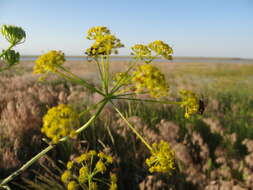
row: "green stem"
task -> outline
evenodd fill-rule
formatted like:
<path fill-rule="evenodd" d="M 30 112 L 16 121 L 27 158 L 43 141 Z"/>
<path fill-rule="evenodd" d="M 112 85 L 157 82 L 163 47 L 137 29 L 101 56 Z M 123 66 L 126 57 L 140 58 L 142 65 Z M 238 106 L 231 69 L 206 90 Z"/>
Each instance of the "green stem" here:
<path fill-rule="evenodd" d="M 0 58 L 8 51 L 12 49 L 15 45 L 16 44 L 11 44 L 6 50 L 2 50 L 4 51 L 0 54 Z M 2 72 L 9 69 L 10 68 L 16 64 L 9 66 L 8 66 L 1 69 L 0 68 L 0 72 Z"/>
<path fill-rule="evenodd" d="M 116 97 L 129 96 L 134 95 L 138 95 L 135 93 L 127 93 L 125 94 L 116 94 Z"/>
<path fill-rule="evenodd" d="M 45 154 L 56 146 L 57 145 L 49 145 L 48 147 L 43 150 L 38 154 L 31 159 L 26 163 L 19 169 L 10 175 L 1 182 L 0 187 L 2 187 L 6 185 L 6 184 L 12 180 L 17 176 L 19 175 L 29 167 L 40 158 L 45 155 Z"/>
<path fill-rule="evenodd" d="M 114 108 L 121 117 L 125 122 L 128 126 L 136 135 L 146 146 L 150 151 L 154 150 L 152 148 L 146 141 L 139 133 L 129 122 L 119 110 L 113 103 L 113 102 L 110 101 L 112 104 Z"/>
<path fill-rule="evenodd" d="M 12 180 L 17 176 L 19 175 L 28 168 L 35 162 L 40 158 L 42 157 L 48 152 L 53 149 L 56 145 L 57 144 L 51 144 L 35 156 L 32 158 L 27 162 L 19 169 L 10 175 L 2 181 L 1 180 L 0 187 L 2 187 L 6 185 L 6 184 Z M 103 109 L 107 102 L 106 100 L 105 100 L 98 109 L 97 111 L 83 126 L 76 130 L 76 133 L 79 133 L 83 131 L 96 119 Z M 63 142 L 67 140 L 69 138 L 67 137 L 62 137 L 64 138 L 60 139 L 60 142 Z"/>
<path fill-rule="evenodd" d="M 130 100 L 135 101 L 139 101 L 148 102 L 155 103 L 170 104 L 181 104 L 181 102 L 166 101 L 161 101 L 149 99 L 143 99 L 129 98 L 123 98 L 116 96 L 114 96 L 114 99 Z"/>
<path fill-rule="evenodd" d="M 74 79 L 60 71 L 56 70 L 58 71 L 54 72 L 64 78 L 66 78 L 73 82 L 76 82 Z"/>
<path fill-rule="evenodd" d="M 91 110 L 96 108 L 99 104 L 103 102 L 105 100 L 102 100 L 100 101 L 94 105 L 91 106 L 86 109 L 80 113 L 79 112 L 79 117 L 81 117 L 85 114 Z"/>
<path fill-rule="evenodd" d="M 6 52 L 12 49 L 15 45 L 16 44 L 11 44 L 6 50 L 2 50 L 4 51 L 0 54 L 0 59 L 5 53 Z"/>
<path fill-rule="evenodd" d="M 75 80 L 79 81 L 79 83 L 83 85 L 87 88 L 96 92 L 104 96 L 105 94 L 90 84 L 84 80 L 80 78 L 76 75 L 71 72 L 65 68 L 61 66 L 58 66 L 59 68 L 66 72 L 66 73 L 71 75 Z M 67 76 L 66 74 L 65 76 Z"/>
<path fill-rule="evenodd" d="M 103 100 L 105 101 L 101 101 L 103 102 L 100 106 L 95 114 L 95 115 L 92 116 L 89 121 L 84 124 L 83 126 L 76 130 L 76 133 L 79 133 L 83 131 L 88 127 L 89 127 L 90 124 L 96 119 L 103 109 L 106 104 L 107 104 L 107 100 Z"/>
<path fill-rule="evenodd" d="M 100 178 L 94 178 L 93 176 L 93 181 L 97 181 L 104 184 L 109 186 L 111 184 L 108 183 L 104 180 L 98 179 Z"/>
<path fill-rule="evenodd" d="M 116 97 L 128 96 L 135 95 L 147 94 L 149 92 L 143 92 L 139 93 L 138 94 L 136 93 L 130 93 L 122 94 L 118 93 L 120 94 L 115 94 Z"/>
<path fill-rule="evenodd" d="M 102 68 L 103 82 L 102 80 L 104 92 L 106 94 L 108 94 L 108 78 L 107 74 L 108 76 L 107 72 L 106 65 L 104 58 L 104 57 L 102 54 L 101 59 Z"/>
<path fill-rule="evenodd" d="M 110 58 L 108 54 L 106 56 L 105 70 L 106 76 L 106 92 L 108 95 L 109 89 L 109 58 Z"/>
<path fill-rule="evenodd" d="M 97 65 L 102 82 L 104 80 L 103 77 L 103 76 L 100 64 L 98 60 L 96 58 L 95 61 Z"/>
<path fill-rule="evenodd" d="M 130 62 L 130 64 L 132 64 L 125 73 L 125 75 L 126 77 L 123 77 L 118 81 L 112 89 L 111 92 L 113 94 L 120 88 L 125 84 L 121 81 L 125 81 L 123 80 L 126 78 L 129 72 L 130 72 L 133 67 L 134 69 L 134 65 L 135 66 L 137 62 Z M 122 83 L 124 84 L 121 84 Z"/>

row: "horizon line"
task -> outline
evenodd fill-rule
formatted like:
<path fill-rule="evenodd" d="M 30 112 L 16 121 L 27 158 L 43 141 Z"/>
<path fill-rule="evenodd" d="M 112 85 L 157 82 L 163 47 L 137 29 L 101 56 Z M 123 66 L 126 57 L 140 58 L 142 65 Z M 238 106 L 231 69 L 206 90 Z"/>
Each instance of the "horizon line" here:
<path fill-rule="evenodd" d="M 253 56 L 252 58 L 246 57 L 248 58 L 244 57 L 226 57 L 220 56 L 222 57 L 216 56 L 173 56 L 172 60 L 173 58 L 180 59 L 223 59 L 240 60 L 253 60 Z M 38 57 L 42 55 L 43 54 L 26 54 L 24 55 L 19 56 L 21 57 Z M 65 55 L 65 57 L 88 57 L 85 55 Z M 111 55 L 111 57 L 134 57 L 131 55 Z M 158 59 L 160 59 L 159 57 Z"/>

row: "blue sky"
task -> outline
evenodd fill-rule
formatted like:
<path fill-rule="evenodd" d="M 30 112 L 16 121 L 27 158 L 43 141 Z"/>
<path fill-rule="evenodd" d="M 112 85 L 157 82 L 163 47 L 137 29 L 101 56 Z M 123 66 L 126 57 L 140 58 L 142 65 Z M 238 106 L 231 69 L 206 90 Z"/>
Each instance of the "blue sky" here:
<path fill-rule="evenodd" d="M 85 39 L 86 33 L 89 28 L 93 26 L 103 25 L 109 27 L 114 34 L 122 40 L 126 47 L 120 51 L 121 56 L 129 54 L 129 47 L 137 43 L 148 43 L 154 40 L 163 40 L 172 46 L 176 56 L 200 56 L 223 57 L 234 57 L 253 58 L 253 0 L 155 0 L 128 0 L 124 1 L 116 0 L 49 0 L 0 0 L 0 25 L 5 24 L 11 24 L 22 26 L 27 33 L 27 38 L 26 42 L 17 48 L 22 54 L 40 54 L 52 49 L 62 50 L 68 55 L 83 55 L 84 50 L 92 43 Z M 3 38 L 0 36 L 0 44 L 6 45 Z"/>

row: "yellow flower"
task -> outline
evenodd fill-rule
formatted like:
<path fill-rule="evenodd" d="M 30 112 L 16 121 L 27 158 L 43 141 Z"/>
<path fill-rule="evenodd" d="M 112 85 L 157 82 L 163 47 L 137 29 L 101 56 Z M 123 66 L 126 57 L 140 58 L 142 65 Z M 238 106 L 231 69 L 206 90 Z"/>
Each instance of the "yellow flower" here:
<path fill-rule="evenodd" d="M 134 84 L 137 93 L 142 92 L 146 90 L 148 90 L 151 96 L 154 97 L 158 97 L 167 96 L 168 94 L 169 87 L 168 86 L 165 79 L 165 75 L 161 73 L 159 69 L 156 67 L 149 64 L 145 64 L 140 66 L 139 66 L 135 72 L 133 73 L 132 82 Z"/>
<path fill-rule="evenodd" d="M 73 133 L 73 131 L 80 126 L 79 117 L 77 113 L 70 107 L 66 105 L 62 104 L 58 105 L 58 106 L 51 108 L 43 118 L 43 126 L 41 130 L 42 132 L 46 134 L 46 136 L 52 139 L 54 143 L 56 143 L 62 138 Z"/>
<path fill-rule="evenodd" d="M 110 185 L 109 190 L 117 190 L 118 188 L 117 184 L 113 183 L 111 184 Z"/>
<path fill-rule="evenodd" d="M 87 39 L 91 40 L 95 40 L 95 41 L 91 46 L 90 48 L 87 48 L 85 53 L 89 56 L 108 55 L 113 54 L 111 53 L 117 54 L 118 52 L 118 50 L 117 49 L 122 47 L 124 46 L 120 41 L 120 40 L 110 33 L 110 30 L 105 27 L 101 26 L 97 27 L 94 27 L 90 29 L 89 28 Z"/>
<path fill-rule="evenodd" d="M 94 150 L 91 150 L 87 153 L 91 156 L 94 156 L 98 153 Z"/>
<path fill-rule="evenodd" d="M 198 113 L 199 109 L 199 100 L 197 96 L 197 95 L 190 91 L 186 90 L 181 90 L 180 93 L 180 95 L 182 99 L 181 104 L 180 106 L 184 108 L 185 110 L 185 118 L 189 118 L 192 115 Z"/>
<path fill-rule="evenodd" d="M 102 160 L 106 160 L 105 161 L 111 164 L 113 161 L 113 160 L 112 156 L 108 155 L 104 154 L 106 153 L 100 152 L 96 155 Z"/>
<path fill-rule="evenodd" d="M 68 182 L 71 178 L 72 176 L 70 171 L 68 170 L 64 171 L 64 172 L 61 176 L 61 181 L 65 183 L 69 183 Z"/>
<path fill-rule="evenodd" d="M 72 161 L 68 161 L 67 165 L 67 169 L 70 169 L 68 170 L 72 169 L 72 168 L 74 164 L 74 162 Z"/>
<path fill-rule="evenodd" d="M 68 184 L 67 189 L 70 190 L 76 190 L 78 186 L 78 184 L 74 181 L 70 181 Z"/>
<path fill-rule="evenodd" d="M 89 189 L 92 190 L 97 190 L 98 188 L 98 187 L 96 182 L 91 182 Z"/>
<path fill-rule="evenodd" d="M 103 173 L 106 171 L 106 167 L 104 163 L 100 160 L 96 163 L 96 168 L 98 172 Z"/>
<path fill-rule="evenodd" d="M 87 153 L 85 153 L 81 155 L 74 160 L 78 163 L 80 163 L 89 159 L 90 157 L 91 156 Z"/>
<path fill-rule="evenodd" d="M 152 149 L 151 154 L 152 154 L 150 158 L 146 159 L 146 164 L 148 165 L 150 173 L 156 172 L 169 173 L 169 175 L 174 168 L 174 153 L 171 148 L 169 144 L 167 142 L 161 141 L 159 144 L 155 143 L 152 145 Z"/>
<path fill-rule="evenodd" d="M 98 157 L 102 159 L 106 157 L 105 153 L 101 152 L 99 152 L 98 155 Z"/>
<path fill-rule="evenodd" d="M 87 33 L 88 35 L 87 34 L 87 39 L 92 40 L 96 40 L 98 37 L 103 36 L 111 33 L 110 32 L 110 31 L 107 27 L 103 26 L 95 26 L 97 27 L 93 27 L 89 29 Z"/>
<path fill-rule="evenodd" d="M 87 166 L 84 166 L 80 168 L 79 173 L 78 181 L 81 183 L 85 183 L 87 180 L 89 172 L 89 170 Z"/>
<path fill-rule="evenodd" d="M 167 44 L 160 40 L 157 40 L 153 42 L 148 45 L 149 48 L 155 52 L 156 52 L 156 54 L 161 56 L 165 58 L 166 59 L 172 59 L 172 58 L 171 54 L 173 53 L 173 49 Z"/>
<path fill-rule="evenodd" d="M 149 48 L 145 45 L 139 44 L 137 44 L 132 47 L 131 48 L 133 52 L 132 54 L 136 56 L 135 57 L 140 59 L 142 60 L 146 60 L 144 61 L 149 62 L 154 58 L 151 54 L 151 52 Z"/>
<path fill-rule="evenodd" d="M 109 182 L 103 178 L 99 180 L 106 171 L 107 170 L 107 166 L 112 163 L 112 157 L 102 152 L 97 153 L 95 150 L 91 150 L 83 154 L 78 157 L 73 159 L 73 161 L 69 161 L 67 162 L 67 166 L 68 170 L 67 170 L 62 174 L 61 179 L 67 186 L 69 190 L 69 188 L 76 188 L 79 186 L 77 185 L 89 187 L 88 188 L 89 190 L 93 189 L 95 190 L 99 188 L 98 184 L 94 182 L 102 182 L 107 183 L 111 190 L 116 190 L 117 186 L 116 181 L 117 183 L 117 176 L 113 174 L 110 178 L 110 184 L 106 182 Z M 77 180 L 78 181 L 73 181 L 73 180 Z"/>
<path fill-rule="evenodd" d="M 36 60 L 33 73 L 38 74 L 42 74 L 50 72 L 55 72 L 57 71 L 57 67 L 61 66 L 65 61 L 65 57 L 63 52 L 54 50 L 51 51 L 47 53 L 42 55 Z"/>
<path fill-rule="evenodd" d="M 111 173 L 110 174 L 110 183 L 109 190 L 117 190 L 118 186 L 117 185 L 117 176 L 115 174 Z"/>
<path fill-rule="evenodd" d="M 113 79 L 116 85 L 119 81 L 122 85 L 123 84 L 127 85 L 130 84 L 131 80 L 131 77 L 128 73 L 124 72 L 120 72 L 116 73 Z"/>
<path fill-rule="evenodd" d="M 116 174 L 112 173 L 110 173 L 110 177 L 111 183 L 117 183 L 117 178 Z"/>
<path fill-rule="evenodd" d="M 113 157 L 109 155 L 105 157 L 106 161 L 111 164 L 113 163 Z"/>

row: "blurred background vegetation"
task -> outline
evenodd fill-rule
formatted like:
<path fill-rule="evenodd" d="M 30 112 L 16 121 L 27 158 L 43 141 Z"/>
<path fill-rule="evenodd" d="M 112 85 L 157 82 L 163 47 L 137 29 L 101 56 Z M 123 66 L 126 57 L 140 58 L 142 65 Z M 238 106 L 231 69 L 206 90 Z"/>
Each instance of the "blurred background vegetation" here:
<path fill-rule="evenodd" d="M 197 93 L 200 97 L 205 109 L 203 115 L 198 115 L 188 120 L 183 117 L 184 113 L 180 108 L 176 106 L 137 102 L 117 102 L 124 113 L 134 125 L 138 131 L 146 137 L 149 142 L 164 140 L 169 141 L 176 154 L 176 169 L 171 176 L 156 174 L 152 175 L 146 171 L 144 160 L 148 156 L 148 152 L 135 136 L 128 132 L 119 116 L 108 106 L 100 116 L 99 120 L 94 123 L 89 129 L 80 135 L 76 141 L 64 143 L 48 154 L 47 158 L 42 159 L 26 172 L 12 183 L 12 187 L 27 189 L 62 189 L 63 185 L 60 181 L 59 175 L 64 169 L 64 163 L 75 155 L 91 148 L 108 152 L 112 154 L 116 160 L 114 164 L 115 171 L 119 176 L 119 189 L 153 189 L 177 189 L 181 190 L 192 189 L 231 189 L 235 190 L 253 188 L 253 91 L 253 64 L 221 63 L 155 63 L 165 73 L 170 86 L 170 99 L 176 99 L 175 89 L 188 89 Z M 79 111 L 93 103 L 99 101 L 101 97 L 63 79 L 53 76 L 43 82 L 38 82 L 36 77 L 32 75 L 33 61 L 23 61 L 21 64 L 0 75 L 0 178 L 4 178 L 47 145 L 42 139 L 44 135 L 39 131 L 42 124 L 42 118 L 49 108 L 62 103 L 70 104 Z M 76 74 L 96 84 L 98 80 L 93 63 L 82 61 L 68 61 L 66 65 Z M 122 70 L 128 62 L 112 62 L 112 74 Z M 89 113 L 81 119 L 84 124 L 89 117 Z"/>

